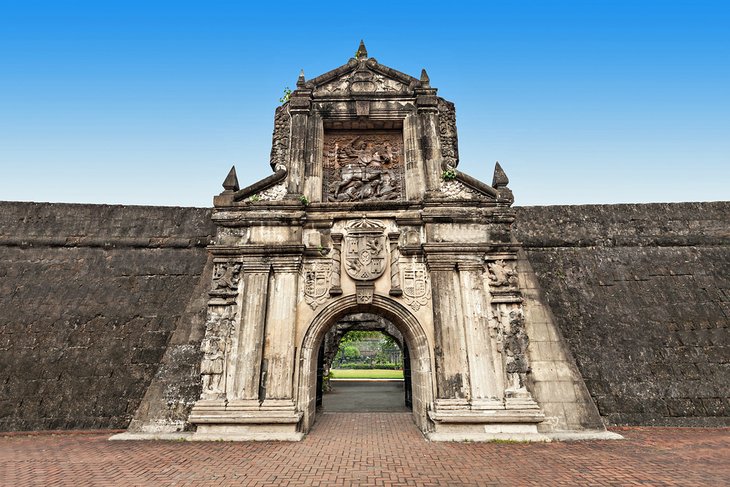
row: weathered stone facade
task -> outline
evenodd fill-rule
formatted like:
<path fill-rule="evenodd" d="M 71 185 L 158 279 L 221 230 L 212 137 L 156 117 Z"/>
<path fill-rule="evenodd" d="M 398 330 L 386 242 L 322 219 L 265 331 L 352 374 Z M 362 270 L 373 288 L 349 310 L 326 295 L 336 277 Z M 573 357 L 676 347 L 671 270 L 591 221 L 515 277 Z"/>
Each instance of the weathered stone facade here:
<path fill-rule="evenodd" d="M 234 168 L 224 182 L 224 192 L 214 198 L 217 235 L 209 250 L 214 264 L 201 366 L 202 393 L 187 419 L 196 426 L 195 439 L 299 439 L 315 422 L 318 354 L 327 333 L 348 315 L 368 313 L 382 317 L 397 328 L 408 351 L 412 407 L 415 423 L 433 440 L 480 440 L 496 438 L 544 439 L 543 432 L 588 427 L 604 429 L 588 395 L 562 397 L 560 419 L 544 427 L 545 413 L 531 395 L 528 327 L 518 275 L 518 245 L 510 234 L 515 215 L 506 175 L 498 164 L 491 187 L 457 171 L 458 155 L 454 105 L 438 97 L 424 69 L 419 80 L 377 63 L 361 45 L 356 56 L 343 66 L 308 81 L 301 74 L 288 102 L 276 111 L 272 155 L 273 176 L 240 190 Z M 274 187 L 287 188 L 279 199 L 260 197 Z M 575 367 L 567 371 L 578 385 L 583 385 Z M 569 413 L 584 420 L 572 423 L 565 419 Z"/>

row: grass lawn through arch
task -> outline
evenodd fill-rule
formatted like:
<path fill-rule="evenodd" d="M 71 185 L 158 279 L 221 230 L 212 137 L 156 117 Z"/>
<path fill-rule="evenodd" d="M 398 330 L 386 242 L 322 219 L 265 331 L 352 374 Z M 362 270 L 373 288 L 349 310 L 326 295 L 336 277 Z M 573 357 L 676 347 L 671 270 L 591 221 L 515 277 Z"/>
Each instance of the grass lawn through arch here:
<path fill-rule="evenodd" d="M 334 379 L 403 379 L 403 370 L 371 369 L 331 369 L 332 377 Z"/>

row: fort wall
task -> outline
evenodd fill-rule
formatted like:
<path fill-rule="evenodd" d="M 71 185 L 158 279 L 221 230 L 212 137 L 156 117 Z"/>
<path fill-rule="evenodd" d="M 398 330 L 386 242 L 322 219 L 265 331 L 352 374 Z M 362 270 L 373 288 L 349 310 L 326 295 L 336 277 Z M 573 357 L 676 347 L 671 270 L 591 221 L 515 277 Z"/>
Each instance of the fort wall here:
<path fill-rule="evenodd" d="M 601 415 L 607 423 L 641 425 L 730 425 L 730 218 L 730 202 L 708 203 L 642 204 L 524 207 L 518 209 L 514 235 L 522 242 L 556 322 L 571 351 Z"/>
<path fill-rule="evenodd" d="M 188 305 L 206 263 L 206 246 L 214 231 L 209 209 L 0 202 L 0 430 L 19 430 L 82 428 L 124 428 L 129 423 L 159 366 L 171 336 Z M 191 346 L 191 353 L 199 363 L 198 346 Z M 180 391 L 185 395 L 196 395 L 196 390 Z M 199 311 L 204 315 L 204 299 Z"/>
<path fill-rule="evenodd" d="M 144 419 L 161 414 L 183 419 L 200 393 L 198 374 L 206 295 L 211 279 L 206 247 L 214 232 L 210 209 L 0 202 L 0 431 L 69 428 L 126 428 L 136 411 Z M 555 320 L 605 421 L 616 424 L 717 425 L 730 422 L 730 202 L 715 203 L 518 207 L 514 234 L 522 243 Z M 141 404 L 155 404 L 155 412 L 139 411 Z"/>

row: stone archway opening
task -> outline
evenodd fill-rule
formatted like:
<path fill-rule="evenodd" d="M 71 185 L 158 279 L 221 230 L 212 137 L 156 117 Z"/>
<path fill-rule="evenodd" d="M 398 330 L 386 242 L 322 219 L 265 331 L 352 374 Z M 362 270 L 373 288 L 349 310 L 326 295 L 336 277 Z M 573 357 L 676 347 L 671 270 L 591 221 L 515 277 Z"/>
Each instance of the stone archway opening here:
<path fill-rule="evenodd" d="M 321 386 L 317 379 L 318 365 L 322 363 L 327 345 L 327 341 L 333 342 L 338 334 L 346 332 L 347 328 L 357 326 L 356 321 L 361 320 L 365 321 L 364 327 L 386 326 L 392 336 L 400 338 L 409 378 L 407 390 L 404 380 L 400 398 L 403 406 L 402 412 L 412 411 L 414 421 L 424 434 L 432 430 L 432 424 L 427 415 L 427 407 L 433 400 L 433 390 L 432 359 L 427 337 L 417 319 L 401 304 L 387 297 L 375 295 L 372 303 L 357 303 L 356 296 L 348 296 L 339 299 L 322 310 L 312 321 L 303 340 L 300 356 L 298 408 L 303 414 L 300 430 L 306 434 L 314 423 L 318 409 L 317 400 L 317 392 Z"/>
<path fill-rule="evenodd" d="M 317 370 L 317 409 L 329 412 L 409 412 L 412 406 L 409 354 L 402 333 L 387 318 L 371 313 L 354 313 L 341 318 L 326 334 L 319 351 Z"/>

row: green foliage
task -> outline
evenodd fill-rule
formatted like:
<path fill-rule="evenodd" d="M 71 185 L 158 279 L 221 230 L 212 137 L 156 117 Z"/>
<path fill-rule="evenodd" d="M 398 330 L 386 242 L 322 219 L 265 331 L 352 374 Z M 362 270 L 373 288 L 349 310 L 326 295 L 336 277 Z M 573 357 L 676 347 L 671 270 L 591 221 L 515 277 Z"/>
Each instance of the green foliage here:
<path fill-rule="evenodd" d="M 378 368 L 380 369 L 357 370 L 353 369 L 336 369 L 332 371 L 332 377 L 336 379 L 403 379 L 403 371 L 398 369 L 392 370 L 387 370 Z"/>
<path fill-rule="evenodd" d="M 441 176 L 444 181 L 451 181 L 455 179 L 456 179 L 456 171 L 453 169 L 449 169 L 443 171 Z"/>
<path fill-rule="evenodd" d="M 366 339 L 377 338 L 384 336 L 381 332 L 375 331 L 349 331 L 340 339 L 340 344 L 358 342 Z"/>
<path fill-rule="evenodd" d="M 345 362 L 337 365 L 337 369 L 354 370 L 375 370 L 379 369 L 388 370 L 398 370 L 402 369 L 402 365 L 397 363 L 379 363 L 371 364 L 366 362 L 364 363 L 349 363 Z"/>
<path fill-rule="evenodd" d="M 261 199 L 259 194 L 254 194 L 248 198 L 248 201 L 252 202 L 256 202 L 260 200 Z"/>
<path fill-rule="evenodd" d="M 302 195 L 300 198 L 300 202 L 305 206 L 308 206 L 310 202 L 306 196 Z"/>
<path fill-rule="evenodd" d="M 288 86 L 283 90 L 283 95 L 279 100 L 280 103 L 283 104 L 287 103 L 290 99 L 292 92 L 292 91 Z"/>

